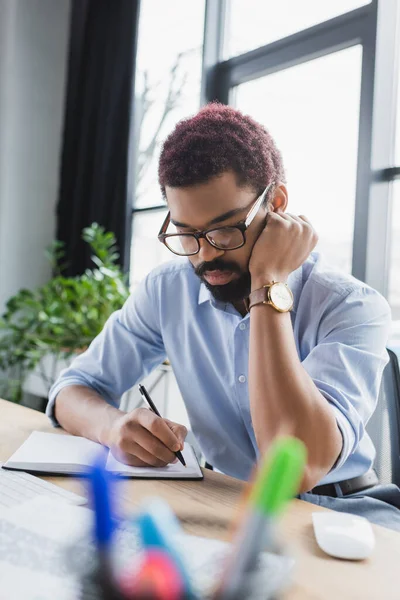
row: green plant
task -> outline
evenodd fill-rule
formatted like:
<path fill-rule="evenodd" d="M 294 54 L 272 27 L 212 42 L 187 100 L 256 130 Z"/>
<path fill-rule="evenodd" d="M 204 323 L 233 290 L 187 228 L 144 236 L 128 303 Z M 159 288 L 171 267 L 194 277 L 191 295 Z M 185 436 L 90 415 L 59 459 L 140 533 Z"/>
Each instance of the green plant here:
<path fill-rule="evenodd" d="M 10 399 L 17 401 L 21 399 L 21 387 L 23 379 L 27 372 L 35 368 L 46 354 L 60 355 L 71 354 L 85 349 L 100 332 L 109 316 L 123 305 L 129 294 L 126 278 L 117 264 L 118 254 L 114 235 L 95 223 L 83 230 L 82 239 L 90 245 L 93 254 L 91 258 L 95 266 L 79 276 L 65 278 L 62 273 L 66 266 L 62 262 L 64 255 L 64 245 L 57 241 L 47 250 L 47 255 L 53 267 L 55 275 L 50 281 L 35 290 L 22 289 L 8 301 L 5 312 L 0 319 L 0 369 L 8 373 L 19 372 L 19 387 L 15 390 L 15 380 L 9 379 L 13 387 L 8 393 Z"/>

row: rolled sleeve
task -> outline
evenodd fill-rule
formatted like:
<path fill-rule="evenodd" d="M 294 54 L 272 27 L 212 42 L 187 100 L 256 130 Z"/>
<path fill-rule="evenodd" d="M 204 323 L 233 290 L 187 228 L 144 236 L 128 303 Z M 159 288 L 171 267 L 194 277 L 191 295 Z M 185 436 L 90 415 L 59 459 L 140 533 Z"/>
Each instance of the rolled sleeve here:
<path fill-rule="evenodd" d="M 46 412 L 54 426 L 58 425 L 55 415 L 55 404 L 57 396 L 63 388 L 73 385 L 82 385 L 93 389 L 109 403 L 118 406 L 123 393 L 129 389 L 148 374 L 166 358 L 162 336 L 153 279 L 149 275 L 130 297 L 122 308 L 111 315 L 100 334 L 95 338 L 87 350 L 75 358 L 69 367 L 62 372 L 50 391 Z"/>
<path fill-rule="evenodd" d="M 342 467 L 353 450 L 356 446 L 356 435 L 349 420 L 335 404 L 331 403 L 332 409 L 335 415 L 336 421 L 342 437 L 342 450 L 332 470 L 337 470 Z"/>
<path fill-rule="evenodd" d="M 321 393 L 330 403 L 343 439 L 341 454 L 334 466 L 334 471 L 340 469 L 355 450 L 365 434 L 365 427 L 376 407 L 383 370 L 388 360 L 386 346 L 390 328 L 390 309 L 385 299 L 372 289 L 365 287 L 352 292 L 340 299 L 335 305 L 330 307 L 320 325 L 317 343 L 302 363 L 308 373 Z"/>

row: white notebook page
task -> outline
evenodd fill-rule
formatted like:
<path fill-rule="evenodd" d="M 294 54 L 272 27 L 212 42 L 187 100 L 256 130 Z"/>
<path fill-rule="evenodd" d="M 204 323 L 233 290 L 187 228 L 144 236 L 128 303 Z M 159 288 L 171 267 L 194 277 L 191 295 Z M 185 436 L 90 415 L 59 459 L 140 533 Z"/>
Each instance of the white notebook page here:
<path fill-rule="evenodd" d="M 38 471 L 71 474 L 77 471 L 82 472 L 91 465 L 96 455 L 102 451 L 106 452 L 103 446 L 82 437 L 62 435 L 35 431 L 29 437 L 5 464 L 6 467 L 32 471 Z M 106 469 L 126 476 L 153 478 L 202 478 L 202 473 L 193 450 L 189 444 L 185 444 L 183 453 L 187 466 L 185 467 L 180 463 L 172 464 L 162 468 L 131 467 L 116 460 L 109 451 Z"/>
<path fill-rule="evenodd" d="M 131 476 L 155 478 L 159 477 L 174 478 L 179 478 L 202 477 L 202 473 L 192 447 L 186 443 L 182 453 L 186 463 L 186 467 L 182 465 L 179 461 L 174 464 L 170 464 L 165 467 L 159 468 L 151 467 L 147 468 L 143 467 L 133 467 L 119 462 L 110 452 L 106 464 L 106 469 L 122 475 Z"/>
<path fill-rule="evenodd" d="M 13 463 L 19 463 L 27 465 L 26 469 L 29 470 L 29 465 L 47 465 L 54 466 L 75 464 L 76 465 L 89 466 L 93 459 L 94 454 L 102 448 L 101 445 L 81 437 L 34 431 L 5 464 L 7 467 Z"/>

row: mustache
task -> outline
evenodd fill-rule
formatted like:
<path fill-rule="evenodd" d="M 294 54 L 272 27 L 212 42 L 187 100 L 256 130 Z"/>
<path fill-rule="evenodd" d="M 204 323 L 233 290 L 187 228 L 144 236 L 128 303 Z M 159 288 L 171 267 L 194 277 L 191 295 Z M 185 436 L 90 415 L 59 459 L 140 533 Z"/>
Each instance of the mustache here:
<path fill-rule="evenodd" d="M 234 273 L 241 274 L 241 271 L 239 267 L 236 263 L 229 261 L 224 261 L 218 258 L 211 261 L 202 263 L 195 268 L 195 272 L 197 276 L 201 277 L 208 271 L 218 270 L 225 271 L 231 271 Z"/>

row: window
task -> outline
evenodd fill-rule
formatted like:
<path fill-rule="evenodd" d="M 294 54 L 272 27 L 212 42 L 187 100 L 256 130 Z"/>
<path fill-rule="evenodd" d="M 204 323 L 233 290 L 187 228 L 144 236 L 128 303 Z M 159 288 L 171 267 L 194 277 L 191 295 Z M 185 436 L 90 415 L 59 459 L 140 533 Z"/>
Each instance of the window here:
<path fill-rule="evenodd" d="M 395 151 L 396 149 L 395 156 L 395 164 L 400 165 L 400 76 L 398 76 L 397 102 L 396 126 L 396 136 Z M 400 32 L 399 34 L 399 45 L 400 43 Z"/>
<path fill-rule="evenodd" d="M 164 205 L 157 179 L 158 159 L 162 142 L 180 119 L 195 113 L 199 109 L 200 96 L 205 0 L 167 0 L 147 0 L 142 2 L 140 15 L 135 90 L 135 107 L 133 140 L 137 142 L 133 152 L 136 158 L 135 181 L 135 196 L 133 200 L 133 242 L 131 252 L 131 284 L 135 284 L 161 260 L 162 248 L 156 237 L 166 211 L 153 211 L 154 207 Z M 137 211 L 152 210 L 151 214 Z M 170 252 L 168 258 L 174 258 Z"/>
<path fill-rule="evenodd" d="M 391 224 L 392 228 L 391 241 L 391 255 L 389 279 L 389 302 L 391 306 L 393 320 L 400 320 L 400 180 L 396 180 L 393 184 L 393 206 Z"/>
<path fill-rule="evenodd" d="M 291 0 L 229 0 L 227 17 L 224 52 L 226 59 L 262 46 L 357 8 L 369 3 L 369 0 L 304 0 L 300 1 Z"/>
<path fill-rule="evenodd" d="M 393 183 L 392 209 L 391 224 L 392 229 L 391 234 L 391 246 L 389 278 L 389 288 L 388 299 L 391 306 L 393 320 L 397 321 L 396 328 L 400 340 L 400 179 L 396 179 Z M 400 168 L 400 77 L 398 77 L 397 102 L 396 127 L 395 158 L 395 166 Z"/>
<path fill-rule="evenodd" d="M 400 13 L 400 4 L 383 0 L 279 0 L 228 0 L 224 3 L 210 0 L 205 45 L 206 65 L 211 67 L 204 87 L 208 99 L 230 102 L 262 123 L 269 129 L 282 152 L 286 169 L 289 194 L 289 211 L 309 217 L 319 234 L 319 247 L 329 262 L 365 281 L 388 296 L 395 319 L 400 320 L 400 260 L 399 252 L 400 200 L 400 178 L 400 93 L 398 97 L 397 123 L 395 127 L 390 91 L 397 76 L 395 35 Z M 160 144 L 178 120 L 196 112 L 199 106 L 205 0 L 147 0 L 142 3 L 139 36 L 136 106 L 138 174 L 133 210 L 134 239 L 132 247 L 131 279 L 134 284 L 153 267 L 173 254 L 167 254 L 155 237 L 166 210 L 157 185 L 157 167 Z M 385 270 L 387 245 L 375 242 L 386 237 L 390 226 L 392 230 L 390 274 Z M 389 211 L 389 196 L 384 189 L 394 185 L 392 220 L 375 218 L 377 209 L 385 216 Z M 374 178 L 382 179 L 382 186 L 371 186 L 371 164 Z M 396 152 L 390 132 L 397 132 Z M 219 42 L 222 37 L 224 41 L 221 60 Z M 162 52 L 154 52 L 154 39 Z"/>
<path fill-rule="evenodd" d="M 243 84 L 234 89 L 235 106 L 263 124 L 270 132 L 282 153 L 287 176 L 289 199 L 288 211 L 297 214 L 305 214 L 311 221 L 320 236 L 318 248 L 332 264 L 351 273 L 356 180 L 360 90 L 362 52 L 360 46 L 356 46 Z"/>
<path fill-rule="evenodd" d="M 134 267 L 131 272 L 130 286 L 133 290 L 147 274 L 147 273 L 158 265 L 172 259 L 174 255 L 162 244 L 158 241 L 157 235 L 168 210 L 144 211 L 136 214 L 133 219 L 131 254 L 131 263 Z"/>

